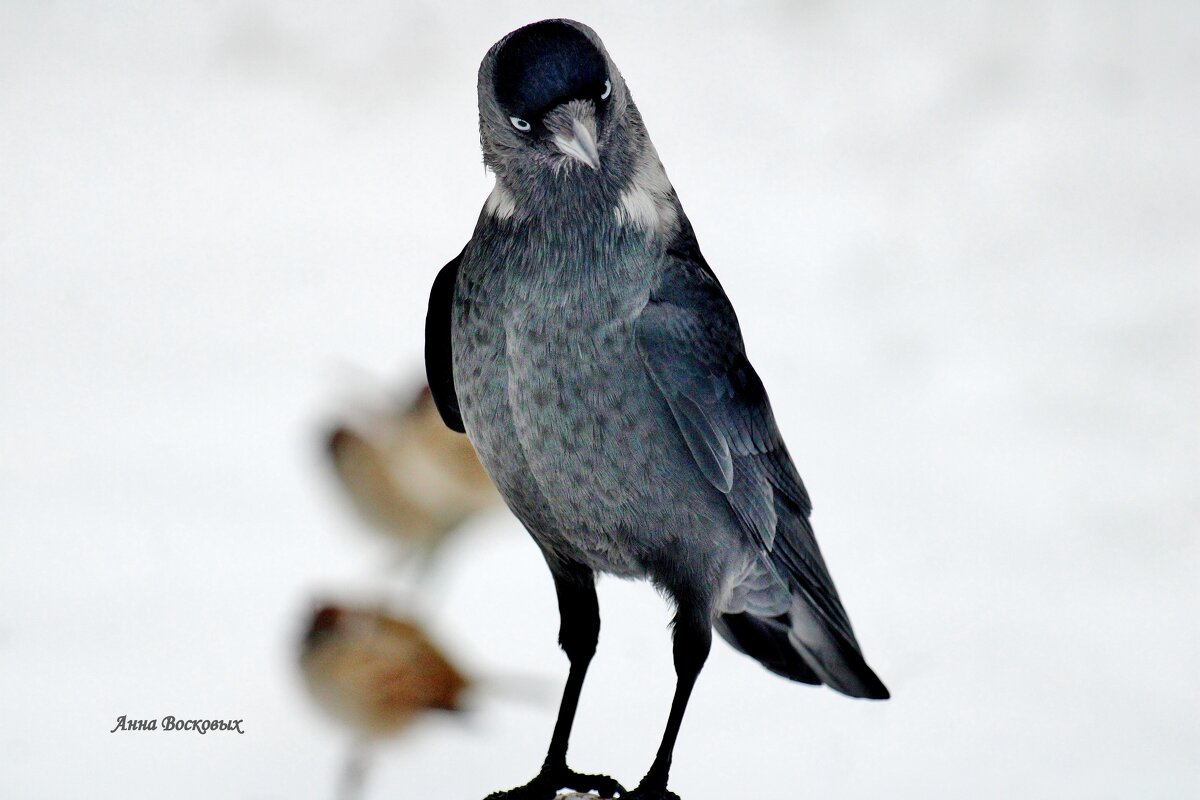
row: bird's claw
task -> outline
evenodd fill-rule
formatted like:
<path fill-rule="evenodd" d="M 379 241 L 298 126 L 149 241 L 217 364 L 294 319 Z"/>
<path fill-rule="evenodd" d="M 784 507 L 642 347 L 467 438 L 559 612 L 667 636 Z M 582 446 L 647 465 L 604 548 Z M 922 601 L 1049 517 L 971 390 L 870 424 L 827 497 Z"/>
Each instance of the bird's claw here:
<path fill-rule="evenodd" d="M 487 796 L 484 800 L 554 800 L 562 788 L 583 793 L 596 792 L 600 798 L 625 798 L 628 794 L 619 782 L 607 775 L 579 773 L 564 767 L 563 769 L 544 770 L 527 784 L 505 791 L 496 792 Z"/>

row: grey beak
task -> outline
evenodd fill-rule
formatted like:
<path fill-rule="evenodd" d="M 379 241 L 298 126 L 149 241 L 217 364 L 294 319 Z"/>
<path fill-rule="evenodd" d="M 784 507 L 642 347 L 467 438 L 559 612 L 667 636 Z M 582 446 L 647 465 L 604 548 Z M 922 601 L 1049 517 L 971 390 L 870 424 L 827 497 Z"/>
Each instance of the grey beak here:
<path fill-rule="evenodd" d="M 595 122 L 591 115 L 584 115 L 582 119 L 573 115 L 571 119 L 571 130 L 569 134 L 561 133 L 555 133 L 554 142 L 560 151 L 597 171 L 600 167 L 600 160 L 596 143 Z"/>

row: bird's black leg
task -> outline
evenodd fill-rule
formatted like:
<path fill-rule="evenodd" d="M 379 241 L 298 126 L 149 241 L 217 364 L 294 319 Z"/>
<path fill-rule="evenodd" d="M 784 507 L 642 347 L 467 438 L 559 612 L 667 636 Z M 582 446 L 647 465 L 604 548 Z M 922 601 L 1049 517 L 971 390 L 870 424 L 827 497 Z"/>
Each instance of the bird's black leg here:
<path fill-rule="evenodd" d="M 619 783 L 608 776 L 576 773 L 566 765 L 566 756 L 568 743 L 583 683 L 597 644 L 600 624 L 599 609 L 592 570 L 581 565 L 552 564 L 551 569 L 554 578 L 560 613 L 559 642 L 570 662 L 570 668 L 557 719 L 544 763 L 538 775 L 526 785 L 490 795 L 485 800 L 552 800 L 563 787 L 580 792 L 597 791 L 603 797 L 625 796 L 625 791 Z"/>
<path fill-rule="evenodd" d="M 677 684 L 664 735 L 652 766 L 637 787 L 626 797 L 630 800 L 679 800 L 678 796 L 666 789 L 673 751 L 682 721 L 693 687 L 710 651 L 712 635 L 712 623 L 707 604 L 696 604 L 680 600 L 675 622 L 673 649 Z"/>

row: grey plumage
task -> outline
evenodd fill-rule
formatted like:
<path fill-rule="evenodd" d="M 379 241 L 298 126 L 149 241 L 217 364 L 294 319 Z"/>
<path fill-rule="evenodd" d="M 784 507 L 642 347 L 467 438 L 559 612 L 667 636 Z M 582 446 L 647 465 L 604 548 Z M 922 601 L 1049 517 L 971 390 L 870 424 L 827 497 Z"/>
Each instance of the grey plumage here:
<path fill-rule="evenodd" d="M 650 579 L 676 599 L 680 615 L 692 620 L 701 665 L 712 623 L 726 640 L 779 674 L 858 697 L 885 698 L 887 691 L 865 662 L 809 525 L 810 500 L 779 433 L 763 386 L 747 359 L 735 313 L 704 257 L 622 77 L 593 30 L 573 21 L 546 21 L 512 33 L 489 50 L 479 71 L 480 128 L 484 159 L 497 178 L 471 240 L 436 280 L 427 323 L 427 367 L 435 398 L 449 426 L 466 431 L 509 506 L 539 544 L 557 580 L 598 571 Z M 663 766 L 637 790 L 647 796 L 667 796 Z M 654 769 L 669 763 L 674 734 L 670 725 Z M 686 704 L 677 618 L 676 663 Z"/>

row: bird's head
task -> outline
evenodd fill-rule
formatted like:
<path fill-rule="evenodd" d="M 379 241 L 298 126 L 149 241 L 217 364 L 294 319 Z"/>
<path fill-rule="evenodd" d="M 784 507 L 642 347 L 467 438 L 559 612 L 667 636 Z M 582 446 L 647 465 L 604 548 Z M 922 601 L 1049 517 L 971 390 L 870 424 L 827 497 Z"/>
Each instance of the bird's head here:
<path fill-rule="evenodd" d="M 481 64 L 478 84 L 481 140 L 485 164 L 510 186 L 550 180 L 614 184 L 635 160 L 637 146 L 644 137 L 641 122 L 620 75 L 595 32 L 581 23 L 559 19 L 536 22 L 508 34 L 491 48 Z"/>

